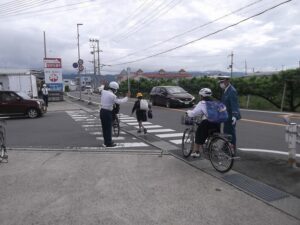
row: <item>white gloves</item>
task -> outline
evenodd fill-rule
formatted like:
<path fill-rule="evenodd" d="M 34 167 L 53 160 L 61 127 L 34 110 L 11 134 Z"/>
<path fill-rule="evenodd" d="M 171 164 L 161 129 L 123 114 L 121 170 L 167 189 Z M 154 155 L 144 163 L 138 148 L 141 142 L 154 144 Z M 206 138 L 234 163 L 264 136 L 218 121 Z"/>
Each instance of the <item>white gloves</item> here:
<path fill-rule="evenodd" d="M 232 125 L 235 125 L 236 123 L 236 119 L 237 121 L 236 117 L 232 117 Z"/>

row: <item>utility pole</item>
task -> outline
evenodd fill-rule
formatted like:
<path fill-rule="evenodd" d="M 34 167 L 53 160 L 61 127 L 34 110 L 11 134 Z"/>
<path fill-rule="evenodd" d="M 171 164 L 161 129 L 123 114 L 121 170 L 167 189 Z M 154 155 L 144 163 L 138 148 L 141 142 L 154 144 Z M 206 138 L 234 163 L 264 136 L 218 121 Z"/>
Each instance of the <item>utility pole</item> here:
<path fill-rule="evenodd" d="M 245 76 L 247 76 L 247 61 L 245 59 Z"/>
<path fill-rule="evenodd" d="M 233 55 L 234 57 L 233 50 L 229 56 L 231 57 L 231 64 L 229 65 L 231 76 L 232 79 L 233 73 Z"/>
<path fill-rule="evenodd" d="M 47 58 L 46 49 L 46 36 L 45 31 L 43 32 L 44 38 L 44 58 Z M 299 63 L 300 63 L 300 62 L 299 61 Z"/>
<path fill-rule="evenodd" d="M 130 97 L 130 81 L 129 76 L 130 78 L 131 70 L 129 66 L 127 69 L 127 73 L 128 87 L 128 94 Z"/>
<path fill-rule="evenodd" d="M 94 55 L 96 51 L 97 53 L 97 74 L 99 77 L 99 81 L 100 79 L 101 74 L 100 69 L 100 52 L 102 52 L 102 50 L 100 50 L 99 45 L 99 40 L 97 39 L 90 39 L 90 42 L 95 43 L 96 43 L 96 46 L 97 50 L 94 50 Z M 95 64 L 96 66 L 96 63 Z"/>
<path fill-rule="evenodd" d="M 80 55 L 79 40 L 79 26 L 82 25 L 84 25 L 80 23 L 78 24 L 77 25 L 77 39 L 78 43 L 77 41 L 78 53 L 78 64 L 80 60 Z M 81 82 L 80 69 L 78 68 L 79 84 L 80 93 L 79 91 L 80 95 L 79 93 L 80 96 L 79 99 L 81 102 Z"/>

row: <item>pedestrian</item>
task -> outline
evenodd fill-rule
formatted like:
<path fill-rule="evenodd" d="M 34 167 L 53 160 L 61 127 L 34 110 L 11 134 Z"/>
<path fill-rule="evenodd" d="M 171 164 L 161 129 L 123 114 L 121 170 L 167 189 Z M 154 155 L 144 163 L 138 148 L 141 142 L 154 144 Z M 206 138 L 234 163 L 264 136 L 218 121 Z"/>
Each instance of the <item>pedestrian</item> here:
<path fill-rule="evenodd" d="M 46 84 L 43 84 L 42 92 L 42 96 L 45 103 L 45 106 L 48 107 L 48 96 L 49 92 Z"/>
<path fill-rule="evenodd" d="M 223 92 L 221 100 L 225 105 L 227 109 L 228 115 L 228 119 L 224 124 L 224 133 L 229 134 L 233 137 L 232 138 L 231 142 L 233 146 L 234 152 L 235 155 L 236 153 L 236 124 L 237 120 L 241 119 L 240 108 L 239 110 L 238 94 L 236 90 L 232 84 L 230 82 L 230 77 L 228 76 L 219 76 L 219 84 L 222 89 L 225 92 Z"/>
<path fill-rule="evenodd" d="M 137 98 L 137 99 L 134 104 L 131 115 L 136 111 L 136 117 L 138 122 L 139 128 L 137 132 L 140 133 L 141 133 L 143 128 L 144 134 L 148 133 L 147 132 L 147 129 L 143 126 L 142 122 L 148 121 L 147 120 L 147 110 L 150 110 L 151 107 L 150 106 L 147 101 L 148 100 L 143 99 L 143 94 L 140 92 L 138 92 L 136 96 Z"/>
<path fill-rule="evenodd" d="M 117 98 L 116 93 L 119 88 L 119 83 L 113 81 L 109 83 L 109 87 L 108 90 L 102 90 L 101 93 L 101 100 L 100 107 L 101 105 L 100 116 L 101 122 L 104 141 L 104 147 L 114 147 L 117 145 L 116 144 L 112 142 L 112 114 L 113 106 L 116 102 L 116 104 L 120 104 L 124 103 L 128 101 L 128 97 L 123 98 L 121 99 Z"/>

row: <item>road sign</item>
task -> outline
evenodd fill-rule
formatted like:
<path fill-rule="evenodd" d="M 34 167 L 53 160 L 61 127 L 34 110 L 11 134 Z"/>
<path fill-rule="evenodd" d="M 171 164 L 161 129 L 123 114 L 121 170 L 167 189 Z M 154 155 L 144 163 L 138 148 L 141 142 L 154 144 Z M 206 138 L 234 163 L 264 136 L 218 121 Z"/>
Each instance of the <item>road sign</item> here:
<path fill-rule="evenodd" d="M 73 68 L 77 68 L 78 66 L 78 64 L 77 63 L 73 63 Z"/>
<path fill-rule="evenodd" d="M 81 59 L 79 59 L 78 62 L 79 65 L 83 65 L 83 60 Z"/>
<path fill-rule="evenodd" d="M 79 69 L 78 67 L 79 71 L 83 71 L 84 70 L 84 66 L 83 65 L 79 65 Z"/>

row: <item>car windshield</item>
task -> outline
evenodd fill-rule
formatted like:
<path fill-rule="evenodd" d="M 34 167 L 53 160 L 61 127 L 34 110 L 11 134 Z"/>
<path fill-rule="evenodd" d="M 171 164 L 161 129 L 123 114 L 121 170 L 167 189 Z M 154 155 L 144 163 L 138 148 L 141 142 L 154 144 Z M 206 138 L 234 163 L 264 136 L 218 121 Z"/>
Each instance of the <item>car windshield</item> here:
<path fill-rule="evenodd" d="M 183 88 L 179 87 L 175 87 L 177 86 L 173 87 L 169 87 L 167 88 L 168 92 L 172 94 L 177 93 L 186 93 L 186 92 Z"/>
<path fill-rule="evenodd" d="M 16 92 L 18 95 L 25 99 L 31 99 L 28 95 L 23 92 Z"/>

